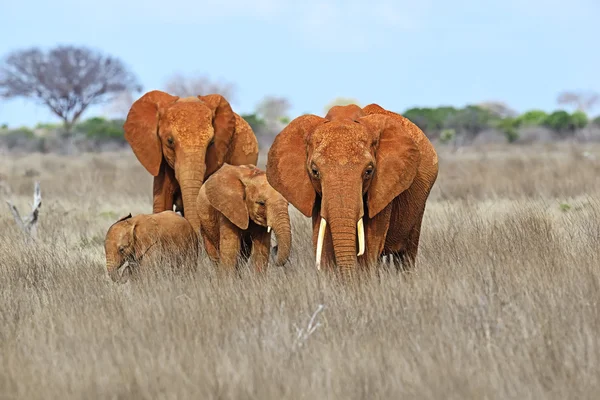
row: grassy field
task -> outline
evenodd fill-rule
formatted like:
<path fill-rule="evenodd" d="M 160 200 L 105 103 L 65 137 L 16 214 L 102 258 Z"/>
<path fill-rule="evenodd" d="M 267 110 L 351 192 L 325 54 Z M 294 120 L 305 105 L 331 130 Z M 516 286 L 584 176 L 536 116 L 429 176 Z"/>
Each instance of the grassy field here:
<path fill-rule="evenodd" d="M 261 279 L 245 272 L 242 278 L 219 280 L 207 262 L 202 262 L 194 278 L 166 274 L 123 285 L 112 284 L 104 269 L 103 239 L 107 229 L 120 215 L 151 212 L 151 177 L 130 153 L 85 155 L 74 158 L 33 155 L 0 159 L 0 200 L 11 198 L 23 213 L 30 207 L 34 180 L 40 180 L 43 199 L 39 232 L 42 241 L 35 247 L 26 246 L 5 204 L 0 209 L 0 399 L 102 398 L 119 399 L 376 399 L 575 399 L 598 398 L 600 383 L 600 145 L 555 145 L 532 147 L 503 147 L 440 152 L 440 173 L 425 215 L 417 268 L 405 276 L 387 272 L 350 289 L 316 273 L 310 242 L 309 220 L 294 212 L 292 260 L 285 268 L 273 268 Z"/>

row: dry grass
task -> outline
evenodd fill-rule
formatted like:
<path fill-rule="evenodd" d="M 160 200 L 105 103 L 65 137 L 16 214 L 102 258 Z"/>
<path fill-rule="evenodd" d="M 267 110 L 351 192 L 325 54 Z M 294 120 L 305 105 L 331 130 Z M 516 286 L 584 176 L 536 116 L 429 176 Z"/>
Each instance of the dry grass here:
<path fill-rule="evenodd" d="M 501 147 L 440 154 L 441 172 L 426 213 L 417 270 L 405 277 L 387 272 L 354 288 L 345 288 L 315 273 L 309 240 L 309 221 L 295 214 L 293 262 L 286 269 L 272 269 L 262 280 L 245 273 L 241 279 L 218 280 L 205 262 L 192 279 L 179 276 L 148 277 L 137 283 L 114 285 L 104 271 L 102 241 L 107 228 L 120 215 L 150 211 L 151 178 L 130 154 L 87 155 L 74 159 L 35 155 L 0 160 L 0 172 L 13 190 L 12 198 L 21 210 L 28 209 L 34 181 L 40 178 L 43 198 L 40 231 L 44 241 L 35 249 L 25 247 L 6 207 L 0 207 L 0 392 L 2 398 L 135 398 L 352 399 L 356 398 L 487 399 L 596 398 L 600 387 L 600 272 L 598 266 L 600 243 L 600 147 L 555 146 L 545 147 Z M 307 335 L 307 325 L 320 304 L 325 308 L 315 316 L 316 330 Z M 595 155 L 596 160 L 581 156 L 583 150 Z"/>

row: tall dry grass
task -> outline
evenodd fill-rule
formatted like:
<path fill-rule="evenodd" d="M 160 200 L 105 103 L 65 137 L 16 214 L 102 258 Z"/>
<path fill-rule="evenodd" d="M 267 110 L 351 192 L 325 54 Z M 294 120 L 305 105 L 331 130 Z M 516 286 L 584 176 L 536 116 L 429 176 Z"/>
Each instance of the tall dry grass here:
<path fill-rule="evenodd" d="M 204 260 L 193 278 L 165 273 L 122 285 L 113 284 L 105 274 L 102 242 L 106 231 L 118 216 L 151 211 L 151 178 L 131 154 L 86 155 L 73 159 L 38 155 L 0 160 L 0 172 L 6 185 L 0 196 L 9 196 L 22 211 L 27 209 L 35 179 L 41 181 L 43 201 L 39 231 L 42 241 L 35 247 L 28 247 L 15 227 L 7 207 L 0 209 L 0 397 L 26 399 L 75 398 L 330 399 L 378 398 L 429 399 L 534 399 L 597 398 L 600 388 L 600 199 L 600 147 L 554 145 L 547 147 L 506 147 L 463 150 L 457 154 L 440 150 L 440 174 L 425 215 L 418 264 L 413 273 L 403 276 L 387 271 L 350 289 L 316 273 L 309 238 L 309 220 L 293 213 L 294 248 L 289 266 L 271 269 L 260 279 L 243 270 L 241 278 L 219 279 Z"/>

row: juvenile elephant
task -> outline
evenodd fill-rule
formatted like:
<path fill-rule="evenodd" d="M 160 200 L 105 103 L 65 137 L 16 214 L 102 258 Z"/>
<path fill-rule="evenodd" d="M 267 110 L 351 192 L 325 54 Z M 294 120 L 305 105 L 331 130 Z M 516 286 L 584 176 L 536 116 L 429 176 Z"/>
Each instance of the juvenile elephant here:
<path fill-rule="evenodd" d="M 199 193 L 198 202 L 201 219 L 201 231 L 207 253 L 211 259 L 230 269 L 235 267 L 240 253 L 245 260 L 249 258 L 257 271 L 264 271 L 268 265 L 271 243 L 271 227 L 276 235 L 278 246 L 276 265 L 280 266 L 285 264 L 289 257 L 291 244 L 291 231 L 287 200 L 268 184 L 265 173 L 253 165 L 233 166 L 225 163 L 219 170 L 206 180 Z"/>
<path fill-rule="evenodd" d="M 195 204 L 199 190 L 204 180 L 212 174 L 225 162 L 235 165 L 251 163 L 256 164 L 258 157 L 258 142 L 249 124 L 233 111 L 228 101 L 222 95 L 212 94 L 202 96 L 181 98 L 158 90 L 153 90 L 145 94 L 133 103 L 124 125 L 125 137 L 138 160 L 154 178 L 153 187 L 153 213 L 172 209 L 175 202 L 185 218 L 189 220 L 195 230 L 199 230 L 199 217 Z"/>
<path fill-rule="evenodd" d="M 185 218 L 172 211 L 165 211 L 154 214 L 141 214 L 133 217 L 129 214 L 121 218 L 108 229 L 105 239 L 106 268 L 111 279 L 116 282 L 126 281 L 129 275 L 133 272 L 132 268 L 143 268 L 158 260 L 163 256 L 172 257 L 174 261 L 189 261 L 194 269 L 198 254 L 198 237 L 191 225 Z M 124 267 L 123 271 L 119 270 Z"/>
<path fill-rule="evenodd" d="M 435 149 L 421 130 L 409 120 L 374 104 L 361 108 L 355 105 L 332 107 L 324 118 L 314 115 L 304 115 L 295 119 L 277 135 L 269 151 L 266 172 L 269 183 L 305 216 L 312 216 L 314 245 L 317 269 L 323 264 L 337 265 L 346 276 L 357 264 L 371 265 L 386 255 L 398 256 L 398 266 L 402 266 L 403 260 L 411 264 L 416 258 L 423 215 L 427 199 L 438 174 L 438 159 Z"/>

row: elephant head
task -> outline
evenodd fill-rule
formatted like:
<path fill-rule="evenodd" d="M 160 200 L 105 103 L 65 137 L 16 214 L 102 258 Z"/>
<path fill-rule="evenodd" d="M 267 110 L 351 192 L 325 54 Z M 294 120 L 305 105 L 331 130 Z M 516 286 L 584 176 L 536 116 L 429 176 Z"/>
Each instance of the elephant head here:
<path fill-rule="evenodd" d="M 252 165 L 233 166 L 226 163 L 205 182 L 206 196 L 211 205 L 221 213 L 230 221 L 239 228 L 243 230 L 248 229 L 250 219 L 256 224 L 265 227 L 268 231 L 272 228 L 277 238 L 278 248 L 276 265 L 280 266 L 285 264 L 289 257 L 291 245 L 291 229 L 288 208 L 288 201 L 268 183 L 265 172 Z"/>
<path fill-rule="evenodd" d="M 156 240 L 152 237 L 156 235 L 156 227 L 154 223 L 146 224 L 148 223 L 140 224 L 139 219 L 129 214 L 120 219 L 112 225 L 107 232 L 105 243 L 106 265 L 107 271 L 111 279 L 115 282 L 123 282 L 127 280 L 128 276 L 131 272 L 131 268 L 139 263 L 147 249 L 151 247 Z M 121 267 L 128 269 L 121 271 Z"/>
<path fill-rule="evenodd" d="M 410 187 L 416 175 L 420 160 L 420 153 L 409 121 L 392 117 L 387 111 L 373 104 L 362 109 L 355 105 L 332 107 L 325 118 L 314 115 L 304 115 L 295 119 L 277 135 L 269 151 L 266 172 L 269 183 L 306 217 L 313 216 L 313 225 L 320 219 L 320 225 L 316 247 L 316 263 L 319 268 L 326 228 L 329 228 L 336 265 L 346 270 L 355 266 L 359 256 L 363 255 L 365 250 L 365 238 L 364 217 L 372 218 L 380 212 L 396 197 Z"/>
<path fill-rule="evenodd" d="M 172 210 L 174 193 L 180 189 L 183 203 L 184 215 L 197 232 L 200 224 L 195 202 L 200 188 L 204 180 L 220 167 L 226 159 L 235 128 L 236 118 L 231 106 L 223 96 L 216 94 L 202 96 L 182 98 L 161 91 L 155 90 L 147 93 L 133 103 L 124 125 L 125 136 L 138 160 L 155 179 L 155 212 L 167 209 Z M 156 196 L 162 189 L 166 194 L 157 201 L 162 204 L 156 205 Z M 160 188 L 167 179 L 172 181 L 168 189 Z"/>

